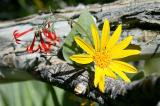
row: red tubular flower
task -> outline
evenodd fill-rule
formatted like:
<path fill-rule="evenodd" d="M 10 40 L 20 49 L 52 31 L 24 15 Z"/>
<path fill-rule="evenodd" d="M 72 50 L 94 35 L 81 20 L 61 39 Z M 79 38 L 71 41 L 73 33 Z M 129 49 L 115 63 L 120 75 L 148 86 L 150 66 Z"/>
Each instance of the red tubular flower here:
<path fill-rule="evenodd" d="M 55 43 L 56 42 L 60 42 L 60 38 L 58 37 L 57 36 L 55 32 L 52 32 L 47 29 L 43 29 L 43 33 L 46 38 L 51 42 L 53 41 Z"/>
<path fill-rule="evenodd" d="M 38 48 L 36 49 L 34 49 L 34 44 L 36 40 L 37 36 L 36 38 L 36 35 L 35 35 L 33 40 L 30 46 L 27 46 L 27 51 L 28 53 L 32 53 L 36 52 L 40 49 L 38 45 Z"/>
<path fill-rule="evenodd" d="M 48 38 L 54 41 L 55 41 L 57 37 L 55 32 L 48 32 Z"/>
<path fill-rule="evenodd" d="M 14 38 L 16 43 L 19 44 L 20 44 L 20 41 L 22 41 L 17 38 L 22 37 L 20 36 L 24 35 L 29 32 L 33 30 L 33 28 L 31 28 L 25 31 L 20 33 L 19 34 L 18 30 L 15 30 L 13 33 Z"/>
<path fill-rule="evenodd" d="M 48 38 L 48 29 L 44 28 L 43 30 L 42 28 L 42 31 L 44 35 L 44 36 Z"/>
<path fill-rule="evenodd" d="M 38 36 L 35 35 L 33 40 L 30 46 L 27 47 L 27 52 L 29 53 L 33 53 L 38 51 L 39 50 L 44 53 L 49 53 L 51 48 L 51 45 L 53 45 L 49 42 L 45 42 L 41 34 L 41 33 L 40 31 Z M 40 37 L 40 43 L 39 43 L 37 48 L 35 49 L 34 50 L 34 45 L 37 38 L 38 37 Z"/>
<path fill-rule="evenodd" d="M 60 37 L 56 37 L 56 41 L 59 43 L 61 41 Z"/>
<path fill-rule="evenodd" d="M 49 42 L 46 43 L 43 39 L 41 33 L 40 35 L 40 46 L 39 44 L 40 48 L 40 51 L 45 53 L 49 53 L 51 48 L 51 45 L 53 45 Z"/>

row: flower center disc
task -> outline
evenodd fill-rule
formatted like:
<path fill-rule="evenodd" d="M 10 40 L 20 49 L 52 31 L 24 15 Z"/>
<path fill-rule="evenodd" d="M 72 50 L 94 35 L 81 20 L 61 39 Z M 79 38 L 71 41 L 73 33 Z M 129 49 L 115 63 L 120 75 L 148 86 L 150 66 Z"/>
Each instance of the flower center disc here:
<path fill-rule="evenodd" d="M 102 52 L 96 52 L 94 56 L 93 57 L 95 63 L 98 67 L 103 68 L 107 68 L 107 67 L 109 64 L 111 60 L 111 54 L 109 52 L 105 51 L 100 51 Z"/>

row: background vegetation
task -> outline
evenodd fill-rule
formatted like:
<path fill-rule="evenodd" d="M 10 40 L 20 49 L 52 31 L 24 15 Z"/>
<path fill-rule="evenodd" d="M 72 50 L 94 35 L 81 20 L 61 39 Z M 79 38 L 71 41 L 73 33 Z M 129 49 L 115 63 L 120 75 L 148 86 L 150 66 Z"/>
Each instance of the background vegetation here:
<path fill-rule="evenodd" d="M 54 10 L 61 8 L 65 8 L 67 6 L 75 6 L 79 4 L 80 3 L 84 4 L 101 3 L 106 3 L 116 1 L 114 0 L 1 0 L 0 5 L 0 20 L 7 20 L 21 17 L 26 16 L 30 14 L 36 13 L 42 11 L 48 11 L 50 7 L 51 8 Z"/>

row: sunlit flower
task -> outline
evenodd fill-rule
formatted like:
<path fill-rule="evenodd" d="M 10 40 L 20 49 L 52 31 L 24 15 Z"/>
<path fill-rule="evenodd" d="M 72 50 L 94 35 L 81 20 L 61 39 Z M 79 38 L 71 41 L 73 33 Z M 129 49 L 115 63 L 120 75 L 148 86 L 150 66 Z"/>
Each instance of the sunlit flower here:
<path fill-rule="evenodd" d="M 26 34 L 32 31 L 34 29 L 32 28 L 28 29 L 26 31 L 20 32 L 17 30 L 14 31 L 13 34 L 15 41 L 17 44 L 21 44 L 20 43 L 21 40 L 17 38 L 21 37 L 21 36 Z"/>
<path fill-rule="evenodd" d="M 101 92 L 104 92 L 105 88 L 105 76 L 111 77 L 112 78 L 117 79 L 117 78 L 116 74 L 120 76 L 124 81 L 129 82 L 130 82 L 130 80 L 126 75 L 124 72 L 129 73 L 135 73 L 137 72 L 136 68 L 129 64 L 121 61 L 119 59 L 133 55 L 141 54 L 139 50 L 127 49 L 126 48 L 130 43 L 133 37 L 131 36 L 129 36 L 122 41 L 120 42 L 117 41 L 119 40 L 122 30 L 122 25 L 119 25 L 115 31 L 114 32 L 112 36 L 110 36 L 110 30 L 109 21 L 107 20 L 105 20 L 103 26 L 101 38 L 99 37 L 99 33 L 94 23 L 91 26 L 92 37 L 93 39 L 94 47 L 93 47 L 89 44 L 79 37 L 77 36 L 74 38 L 76 42 L 86 53 L 87 54 L 81 54 L 73 55 L 69 58 L 72 60 L 78 63 L 83 64 L 87 64 L 93 62 L 94 62 L 95 73 L 94 80 L 94 86 L 99 88 Z"/>

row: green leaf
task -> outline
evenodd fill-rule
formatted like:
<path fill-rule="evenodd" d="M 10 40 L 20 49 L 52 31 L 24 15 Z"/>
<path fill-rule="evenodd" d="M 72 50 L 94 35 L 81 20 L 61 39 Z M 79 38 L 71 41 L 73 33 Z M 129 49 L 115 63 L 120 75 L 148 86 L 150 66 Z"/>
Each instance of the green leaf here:
<path fill-rule="evenodd" d="M 76 42 L 74 40 L 74 36 L 79 36 L 84 39 L 89 43 L 92 44 L 91 40 L 90 42 L 91 34 L 90 27 L 93 22 L 94 24 L 93 16 L 86 10 L 82 12 L 77 22 L 75 23 L 74 24 L 72 29 L 70 33 L 67 37 L 65 41 L 63 46 L 63 50 L 62 50 L 64 58 L 67 62 L 72 63 L 72 62 L 69 58 L 70 56 L 74 54 L 81 53 L 82 51 L 82 49 L 77 46 Z"/>
<path fill-rule="evenodd" d="M 144 73 L 145 72 L 141 71 L 139 72 L 132 77 L 131 80 L 133 81 L 142 79 L 144 77 Z"/>
<path fill-rule="evenodd" d="M 160 75 L 160 70 L 159 65 L 160 67 L 160 57 L 156 58 L 151 58 L 145 61 L 144 70 L 145 75 L 147 76 L 153 74 L 153 73 L 156 74 Z"/>
<path fill-rule="evenodd" d="M 42 102 L 43 102 L 43 101 L 46 97 L 50 97 L 51 99 L 50 103 L 51 105 L 49 106 L 54 106 L 54 101 L 52 101 L 51 94 L 48 89 L 46 85 L 48 84 L 46 84 L 41 82 L 35 81 L 28 81 L 24 82 L 16 83 L 0 84 L 0 106 L 44 106 Z"/>
<path fill-rule="evenodd" d="M 77 97 L 77 96 L 72 94 L 72 93 L 65 91 L 64 90 L 57 87 L 54 87 L 48 84 L 42 82 L 36 81 L 25 81 L 21 82 L 15 83 L 10 83 L 0 84 L 0 106 L 80 106 L 81 102 L 82 102 L 82 98 Z"/>

